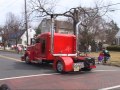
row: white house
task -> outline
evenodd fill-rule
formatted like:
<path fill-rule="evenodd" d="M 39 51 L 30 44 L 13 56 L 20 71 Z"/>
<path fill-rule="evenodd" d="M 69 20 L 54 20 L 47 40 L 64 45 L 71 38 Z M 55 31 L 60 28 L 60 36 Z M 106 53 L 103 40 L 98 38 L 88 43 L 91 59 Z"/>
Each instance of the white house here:
<path fill-rule="evenodd" d="M 119 45 L 120 45 L 120 29 L 116 35 L 115 34 L 116 40 L 116 44 Z"/>
<path fill-rule="evenodd" d="M 36 34 L 34 29 L 30 28 L 28 30 L 28 46 L 29 44 L 30 46 L 31 38 L 34 38 L 35 33 Z M 27 35 L 25 30 L 25 32 L 21 37 L 21 42 L 22 40 L 21 44 L 23 45 L 26 45 L 27 43 Z"/>

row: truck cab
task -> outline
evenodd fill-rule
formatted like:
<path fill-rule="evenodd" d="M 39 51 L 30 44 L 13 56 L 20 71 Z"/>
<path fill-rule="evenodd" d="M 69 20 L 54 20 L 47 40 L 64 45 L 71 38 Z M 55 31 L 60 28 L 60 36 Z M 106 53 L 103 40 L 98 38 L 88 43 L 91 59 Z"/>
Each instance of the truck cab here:
<path fill-rule="evenodd" d="M 22 55 L 22 61 L 24 61 L 28 64 L 33 63 L 48 62 L 53 63 L 53 67 L 56 71 L 61 73 L 63 72 L 80 71 L 85 70 L 90 71 L 91 69 L 96 67 L 95 64 L 95 59 L 91 57 L 86 55 L 82 56 L 78 56 L 78 54 L 76 52 L 76 37 L 75 35 L 67 34 L 54 33 L 53 42 L 53 44 L 51 38 L 51 33 L 48 32 L 48 33 L 41 34 L 37 36 L 34 40 L 31 40 L 32 42 L 30 46 L 28 46 L 26 51 L 24 55 L 23 57 Z"/>

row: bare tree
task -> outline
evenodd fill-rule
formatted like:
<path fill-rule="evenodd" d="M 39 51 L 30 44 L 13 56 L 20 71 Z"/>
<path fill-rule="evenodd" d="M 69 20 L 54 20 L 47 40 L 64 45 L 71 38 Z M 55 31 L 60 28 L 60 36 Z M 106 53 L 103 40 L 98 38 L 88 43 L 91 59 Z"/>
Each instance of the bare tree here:
<path fill-rule="evenodd" d="M 3 45 L 0 46 L 4 46 L 4 41 L 3 40 L 4 40 L 4 36 L 3 27 L 1 25 L 0 30 L 0 36 L 2 40 L 1 41 L 2 44 L 3 42 Z M 5 49 L 5 48 L 4 47 L 4 49 Z"/>
<path fill-rule="evenodd" d="M 3 27 L 1 27 L 0 30 L 0 34 L 2 38 L 2 42 L 4 47 L 4 51 L 7 44 L 8 38 L 8 30 L 6 26 Z"/>
<path fill-rule="evenodd" d="M 50 4 L 50 2 L 53 3 L 49 0 L 48 1 L 46 0 L 30 0 L 31 13 L 35 12 L 37 16 L 38 17 L 42 17 L 54 15 L 55 17 L 60 16 L 65 16 L 71 18 L 71 20 L 73 24 L 73 31 L 75 35 L 76 31 L 76 24 L 80 21 L 82 21 L 81 25 L 83 26 L 81 27 L 80 28 L 80 41 L 84 42 L 84 43 L 88 44 L 97 38 L 97 39 L 101 39 L 102 42 L 106 37 L 106 23 L 104 19 L 102 17 L 111 9 L 108 7 L 112 5 L 100 6 L 100 4 L 96 3 L 96 7 L 94 8 L 88 8 L 82 7 L 80 6 L 75 8 L 71 8 L 71 9 L 63 13 L 61 13 L 55 14 L 54 11 L 54 6 L 56 4 L 52 4 L 53 6 L 49 6 Z M 102 3 L 102 0 L 101 1 L 100 3 Z"/>
<path fill-rule="evenodd" d="M 93 24 L 90 22 L 93 22 L 96 17 L 96 16 L 99 12 L 100 15 L 99 11 L 103 9 L 104 8 L 106 9 L 103 14 L 103 15 L 100 16 L 102 16 L 105 15 L 107 12 L 109 8 L 107 6 L 105 7 L 98 7 L 97 3 L 96 6 L 96 7 L 92 9 L 91 8 L 87 9 L 80 6 L 75 8 L 71 8 L 71 9 L 63 13 L 55 14 L 54 12 L 55 4 L 56 0 L 51 0 L 53 1 L 49 0 L 29 0 L 29 4 L 30 2 L 29 6 L 30 6 L 29 8 L 31 9 L 31 13 L 35 12 L 34 13 L 34 15 L 38 16 L 36 17 L 41 17 L 50 16 L 52 13 L 55 17 L 60 16 L 62 16 L 71 17 L 73 21 L 73 30 L 75 35 L 76 25 L 77 24 L 79 20 L 84 19 L 86 18 L 87 22 L 89 19 L 89 24 Z M 85 16 L 81 18 L 81 15 Z M 87 23 L 86 27 L 88 25 Z M 86 17 L 87 15 L 87 19 Z"/>
<path fill-rule="evenodd" d="M 116 23 L 112 20 L 111 22 L 107 23 L 106 24 L 107 29 L 106 30 L 106 43 L 111 44 L 115 44 L 113 42 L 115 41 L 115 37 L 116 33 L 120 30 L 119 29 Z"/>
<path fill-rule="evenodd" d="M 8 18 L 7 16 L 5 25 L 4 29 L 4 33 L 7 35 L 6 39 L 7 43 L 8 43 L 10 39 L 12 34 L 16 35 L 15 36 L 15 38 L 16 46 L 20 38 L 18 37 L 19 35 L 18 36 L 20 29 L 21 31 L 22 26 L 20 25 L 22 25 L 20 19 L 13 14 L 11 13 L 9 13 L 7 14 Z"/>
<path fill-rule="evenodd" d="M 43 17 L 49 16 L 54 13 L 54 9 L 56 2 L 56 0 L 29 0 L 28 3 L 28 10 L 29 8 L 28 16 L 32 15 L 31 16 L 34 18 L 36 18 L 36 16 L 38 20 L 38 17 Z M 33 16 L 34 16 L 35 17 L 33 17 Z"/>
<path fill-rule="evenodd" d="M 76 25 L 79 19 L 78 18 L 78 10 L 76 9 L 81 9 L 79 10 L 84 9 L 80 7 L 76 8 L 71 8 L 70 10 L 63 13 L 59 13 L 55 14 L 54 12 L 55 4 L 56 0 L 51 0 L 53 1 L 49 0 L 29 0 L 30 4 L 29 5 L 31 10 L 30 14 L 33 13 L 35 13 L 33 14 L 37 17 L 42 17 L 49 16 L 53 15 L 54 17 L 61 16 L 71 17 L 73 20 L 73 30 L 75 35 Z"/>

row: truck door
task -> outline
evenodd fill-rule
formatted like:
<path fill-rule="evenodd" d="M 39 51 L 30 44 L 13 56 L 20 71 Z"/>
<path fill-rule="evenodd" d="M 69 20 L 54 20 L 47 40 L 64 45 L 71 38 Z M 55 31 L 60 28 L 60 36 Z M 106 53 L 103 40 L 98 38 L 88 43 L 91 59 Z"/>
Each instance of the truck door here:
<path fill-rule="evenodd" d="M 38 59 L 41 57 L 41 41 L 39 37 L 37 40 L 36 38 L 35 50 L 35 58 Z"/>
<path fill-rule="evenodd" d="M 45 56 L 45 48 L 46 50 L 45 44 L 46 44 L 44 39 L 42 39 L 41 46 L 41 52 L 42 56 Z"/>
<path fill-rule="evenodd" d="M 35 47 L 35 58 L 39 59 L 44 58 L 45 58 L 46 54 L 45 51 L 46 53 L 46 43 L 44 38 L 39 38 L 39 40 L 37 40 Z"/>

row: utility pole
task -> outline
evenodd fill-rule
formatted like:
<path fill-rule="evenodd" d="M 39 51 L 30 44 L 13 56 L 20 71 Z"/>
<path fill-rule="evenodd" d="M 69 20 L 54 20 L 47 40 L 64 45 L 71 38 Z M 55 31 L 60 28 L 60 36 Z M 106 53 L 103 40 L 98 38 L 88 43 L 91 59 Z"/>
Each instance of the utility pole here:
<path fill-rule="evenodd" d="M 25 27 L 27 40 L 27 47 L 28 45 L 28 26 L 27 13 L 27 9 L 26 0 L 24 0 L 25 4 Z"/>
<path fill-rule="evenodd" d="M 78 11 L 75 7 L 73 15 L 74 16 L 73 20 L 73 24 L 74 36 L 76 33 L 76 26 L 79 21 L 78 15 Z"/>

